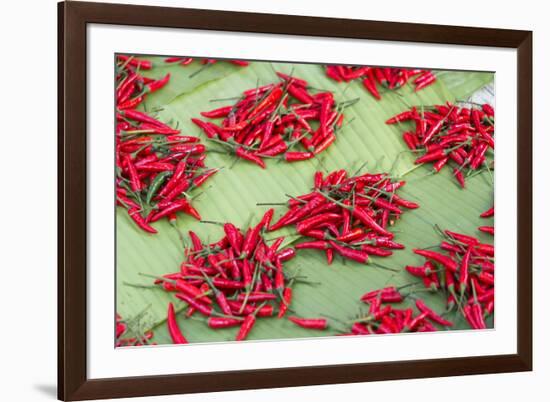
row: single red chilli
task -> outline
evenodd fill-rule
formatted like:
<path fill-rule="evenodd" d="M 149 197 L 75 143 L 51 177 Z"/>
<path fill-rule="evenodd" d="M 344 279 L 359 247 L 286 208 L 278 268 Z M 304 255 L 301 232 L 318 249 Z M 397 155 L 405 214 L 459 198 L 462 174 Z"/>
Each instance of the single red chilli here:
<path fill-rule="evenodd" d="M 402 300 L 402 297 L 396 287 L 392 286 L 391 286 L 383 288 L 368 292 L 361 296 L 360 300 L 364 301 L 368 301 L 381 297 L 388 296 L 392 296 L 399 295 L 400 300 Z"/>
<path fill-rule="evenodd" d="M 168 307 L 167 324 L 169 333 L 173 343 L 176 344 L 187 344 L 188 342 L 181 332 L 181 331 L 177 323 L 176 316 L 173 304 L 169 303 Z"/>
<path fill-rule="evenodd" d="M 196 211 L 193 210 L 186 199 L 182 198 L 182 199 L 175 200 L 155 214 L 153 216 L 150 220 L 151 222 L 155 222 L 175 212 L 184 212 L 194 216 L 197 220 L 201 220 L 200 215 L 197 215 Z"/>
<path fill-rule="evenodd" d="M 421 299 L 417 299 L 416 302 L 416 306 L 422 313 L 426 312 L 427 314 L 427 318 L 428 318 L 433 321 L 440 325 L 445 326 L 453 326 L 453 323 L 445 319 L 439 315 L 433 310 L 428 307 Z"/>
<path fill-rule="evenodd" d="M 247 316 L 246 316 L 239 330 L 235 339 L 236 341 L 240 341 L 245 340 L 252 329 L 256 321 L 256 317 L 252 314 L 251 314 Z"/>
<path fill-rule="evenodd" d="M 278 318 L 282 318 L 286 313 L 291 303 L 292 299 L 293 292 L 291 287 L 286 287 L 283 291 L 281 301 L 279 305 L 279 311 L 277 317 Z"/>
<path fill-rule="evenodd" d="M 124 333 L 125 331 L 126 333 L 127 325 L 124 323 L 117 323 L 116 326 L 116 336 L 117 338 L 121 337 Z"/>
<path fill-rule="evenodd" d="M 443 232 L 448 236 L 462 243 L 469 245 L 475 245 L 479 244 L 479 240 L 475 237 L 462 234 L 447 230 Z"/>
<path fill-rule="evenodd" d="M 416 136 L 416 135 L 411 132 L 404 132 L 403 135 L 403 139 L 410 150 L 415 150 L 419 146 L 419 142 Z"/>
<path fill-rule="evenodd" d="M 494 216 L 494 206 L 493 206 L 486 211 L 481 214 L 480 213 L 480 218 L 481 217 L 485 218 Z"/>
<path fill-rule="evenodd" d="M 207 321 L 207 325 L 211 328 L 215 329 L 226 328 L 237 326 L 241 325 L 244 322 L 240 319 L 233 318 L 217 317 L 209 317 Z"/>
<path fill-rule="evenodd" d="M 494 227 L 492 226 L 481 226 L 477 228 L 479 230 L 486 233 L 493 235 L 494 235 Z"/>
<path fill-rule="evenodd" d="M 248 259 L 247 260 L 246 256 L 242 262 L 242 271 L 243 281 L 244 287 L 248 289 L 250 286 L 252 282 L 252 268 Z"/>
<path fill-rule="evenodd" d="M 333 249 L 326 249 L 325 252 L 326 253 L 327 265 L 331 265 L 333 261 L 334 257 L 334 253 Z"/>
<path fill-rule="evenodd" d="M 243 306 L 242 302 L 240 302 L 233 300 L 227 300 L 233 310 L 238 315 L 247 315 L 254 314 L 258 317 L 272 317 L 274 312 L 273 306 L 269 304 L 256 308 L 255 305 L 247 304 Z M 238 311 L 243 308 L 242 313 Z"/>
<path fill-rule="evenodd" d="M 244 283 L 240 281 L 232 280 L 217 277 L 212 279 L 213 284 L 218 288 L 227 289 L 243 289 L 244 287 Z"/>
<path fill-rule="evenodd" d="M 300 101 L 301 102 L 305 104 L 314 103 L 314 100 L 311 95 L 307 92 L 305 88 L 299 86 L 293 85 L 289 85 L 287 88 L 289 94 Z"/>
<path fill-rule="evenodd" d="M 312 152 L 286 152 L 284 156 L 285 160 L 288 162 L 294 162 L 301 161 L 313 158 L 315 154 Z"/>
<path fill-rule="evenodd" d="M 363 223 L 368 227 L 385 236 L 392 236 L 392 234 L 382 227 L 371 217 L 368 214 L 365 210 L 359 207 L 352 208 L 352 215 Z"/>
<path fill-rule="evenodd" d="M 486 329 L 486 325 L 484 320 L 483 313 L 481 306 L 479 303 L 474 303 L 472 306 L 472 317 L 476 324 L 478 329 Z"/>
<path fill-rule="evenodd" d="M 129 110 L 120 111 L 121 115 L 128 119 L 135 120 L 141 122 L 146 123 L 160 127 L 169 128 L 170 127 L 156 119 L 149 116 L 146 113 L 131 109 L 127 109 Z"/>
<path fill-rule="evenodd" d="M 462 258 L 459 270 L 459 286 L 460 294 L 463 295 L 466 290 L 469 279 L 469 270 L 470 258 L 472 250 L 472 246 L 469 246 L 466 252 Z"/>
<path fill-rule="evenodd" d="M 333 134 L 335 133 L 331 133 L 323 139 L 315 148 L 313 152 L 314 156 L 324 151 L 336 140 L 336 136 Z"/>
<path fill-rule="evenodd" d="M 265 163 L 260 157 L 253 154 L 247 151 L 242 147 L 238 147 L 235 152 L 236 155 L 241 158 L 252 162 L 256 164 L 262 168 L 263 170 L 266 166 Z"/>
<path fill-rule="evenodd" d="M 476 244 L 475 250 L 482 253 L 483 254 L 493 257 L 494 255 L 494 246 L 490 244 L 478 244 L 477 246 Z"/>
<path fill-rule="evenodd" d="M 295 85 L 301 86 L 302 87 L 306 87 L 308 86 L 308 82 L 302 79 L 297 78 L 280 72 L 276 72 L 277 76 L 278 76 L 282 79 Z"/>
<path fill-rule="evenodd" d="M 150 226 L 141 215 L 139 210 L 137 209 L 132 208 L 128 210 L 128 214 L 140 228 L 149 233 L 156 234 L 157 230 Z"/>
<path fill-rule="evenodd" d="M 483 104 L 482 107 L 482 109 L 488 116 L 493 117 L 494 117 L 494 110 L 492 106 L 488 104 Z"/>
<path fill-rule="evenodd" d="M 193 247 L 193 251 L 197 252 L 202 250 L 203 249 L 203 245 L 201 240 L 200 239 L 193 231 L 189 231 L 188 234 L 191 240 Z"/>
<path fill-rule="evenodd" d="M 440 160 L 446 157 L 447 153 L 447 151 L 443 149 L 440 149 L 424 155 L 420 157 L 415 160 L 415 164 L 421 164 Z"/>
<path fill-rule="evenodd" d="M 282 250 L 275 255 L 275 259 L 276 259 L 283 262 L 291 259 L 295 257 L 296 253 L 294 249 L 292 248 L 287 248 Z"/>
<path fill-rule="evenodd" d="M 399 114 L 394 116 L 386 121 L 386 124 L 391 125 L 399 122 L 403 122 L 407 121 L 412 120 L 416 117 L 416 112 L 414 108 L 413 109 L 413 110 L 400 113 Z"/>
<path fill-rule="evenodd" d="M 264 224 L 260 223 L 250 230 L 249 230 L 244 239 L 242 245 L 241 258 L 249 258 L 254 250 L 259 239 L 260 232 Z"/>
<path fill-rule="evenodd" d="M 369 335 L 373 333 L 363 324 L 357 322 L 353 324 L 351 330 L 352 334 L 357 335 Z"/>
<path fill-rule="evenodd" d="M 448 156 L 444 158 L 437 161 L 433 164 L 433 167 L 435 172 L 439 172 L 447 163 L 449 161 L 449 157 Z"/>
<path fill-rule="evenodd" d="M 276 144 L 260 152 L 259 156 L 276 156 L 286 152 L 288 150 L 288 146 L 285 142 L 281 141 Z"/>
<path fill-rule="evenodd" d="M 200 120 L 195 118 L 191 118 L 192 122 L 201 128 L 207 136 L 209 138 L 213 138 L 218 136 L 218 133 L 211 125 Z"/>
<path fill-rule="evenodd" d="M 387 250 L 364 244 L 365 245 L 361 245 L 360 249 L 370 255 L 374 255 L 378 256 L 385 257 L 392 255 L 394 253 L 390 250 Z"/>
<path fill-rule="evenodd" d="M 181 300 L 187 303 L 189 306 L 194 308 L 201 313 L 206 316 L 210 316 L 212 313 L 212 307 L 199 302 L 195 299 L 183 293 L 177 293 L 175 296 Z"/>
<path fill-rule="evenodd" d="M 463 174 L 458 168 L 454 168 L 453 170 L 453 174 L 456 178 L 459 184 L 462 188 L 465 188 L 465 179 Z"/>
<path fill-rule="evenodd" d="M 144 98 L 143 96 L 140 96 L 133 98 L 126 101 L 117 105 L 117 108 L 120 110 L 132 109 L 137 107 L 138 106 L 143 102 Z"/>
<path fill-rule="evenodd" d="M 418 91 L 432 84 L 436 81 L 436 77 L 432 73 L 428 73 L 427 78 L 416 84 L 415 91 Z"/>
<path fill-rule="evenodd" d="M 333 221 L 339 220 L 341 217 L 341 215 L 336 213 L 326 213 L 322 214 L 316 215 L 306 219 L 299 222 L 296 226 L 297 231 L 302 234 L 309 231 L 311 229 L 313 229 L 323 223 Z"/>
<path fill-rule="evenodd" d="M 429 250 L 413 249 L 413 252 L 417 254 L 433 260 L 441 264 L 453 272 L 457 271 L 459 265 L 455 261 L 448 257 L 444 255 L 434 251 Z"/>
<path fill-rule="evenodd" d="M 261 111 L 267 107 L 275 103 L 283 94 L 283 90 L 279 87 L 275 87 L 270 93 L 249 112 L 249 116 L 254 116 Z"/>
<path fill-rule="evenodd" d="M 212 301 L 208 297 L 203 295 L 203 291 L 197 287 L 179 278 L 175 281 L 175 287 L 179 292 L 184 293 L 200 302 L 204 304 L 212 304 Z"/>
<path fill-rule="evenodd" d="M 296 249 L 314 249 L 325 250 L 331 247 L 330 246 L 328 242 L 329 241 L 320 240 L 316 240 L 318 241 L 310 241 L 297 244 L 295 246 Z"/>
<path fill-rule="evenodd" d="M 494 285 L 494 275 L 488 272 L 481 272 L 478 276 L 479 280 L 484 283 L 488 285 Z"/>
<path fill-rule="evenodd" d="M 212 285 L 210 287 L 214 292 L 214 294 L 217 302 L 222 311 L 225 315 L 230 316 L 233 314 L 232 310 L 229 304 L 225 294 L 219 290 L 213 285 L 209 279 L 208 278 L 208 283 Z M 207 278 L 206 274 L 205 276 L 205 280 Z"/>
<path fill-rule="evenodd" d="M 238 301 L 244 301 L 247 297 L 248 295 L 248 301 L 251 302 L 260 302 L 274 300 L 278 297 L 274 293 L 262 292 L 252 292 L 247 295 L 242 293 L 238 295 L 237 300 Z"/>
<path fill-rule="evenodd" d="M 382 99 L 381 98 L 380 94 L 373 79 L 369 77 L 368 77 L 362 80 L 362 82 L 365 88 L 378 100 Z"/>
<path fill-rule="evenodd" d="M 147 93 L 151 93 L 156 91 L 160 89 L 165 86 L 168 82 L 170 78 L 170 74 L 169 72 L 166 76 L 158 80 L 154 81 L 151 82 L 146 85 L 147 90 L 146 88 Z"/>
<path fill-rule="evenodd" d="M 242 243 L 243 239 L 241 234 L 239 230 L 233 224 L 229 223 L 225 223 L 223 227 L 226 236 L 233 250 L 237 255 L 241 254 Z"/>
<path fill-rule="evenodd" d="M 289 316 L 288 319 L 295 324 L 303 328 L 309 329 L 320 330 L 324 330 L 328 328 L 328 323 L 326 319 L 320 318 L 300 318 L 293 316 Z"/>
<path fill-rule="evenodd" d="M 201 115 L 208 118 L 218 118 L 225 117 L 229 115 L 233 109 L 233 106 L 224 106 L 226 107 L 222 107 L 206 112 L 201 112 Z"/>
<path fill-rule="evenodd" d="M 432 271 L 429 267 L 423 266 L 419 267 L 411 266 L 407 265 L 405 268 L 411 275 L 422 278 L 426 278 L 430 276 L 432 272 Z"/>
<path fill-rule="evenodd" d="M 421 313 L 421 314 L 405 323 L 405 327 L 410 331 L 413 331 L 428 315 L 429 314 L 426 312 Z"/>
<path fill-rule="evenodd" d="M 334 249 L 337 252 L 342 256 L 349 259 L 359 262 L 363 264 L 367 264 L 369 258 L 369 254 L 361 250 L 357 250 L 349 248 L 344 247 L 333 241 L 329 241 L 330 244 Z"/>

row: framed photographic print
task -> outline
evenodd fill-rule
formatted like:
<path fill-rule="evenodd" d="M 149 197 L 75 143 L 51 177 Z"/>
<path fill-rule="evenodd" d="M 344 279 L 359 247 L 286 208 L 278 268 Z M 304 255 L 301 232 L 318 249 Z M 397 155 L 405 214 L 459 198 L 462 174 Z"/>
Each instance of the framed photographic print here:
<path fill-rule="evenodd" d="M 74 400 L 520 371 L 532 369 L 531 263 L 532 32 L 109 4 L 59 2 L 59 399 Z"/>

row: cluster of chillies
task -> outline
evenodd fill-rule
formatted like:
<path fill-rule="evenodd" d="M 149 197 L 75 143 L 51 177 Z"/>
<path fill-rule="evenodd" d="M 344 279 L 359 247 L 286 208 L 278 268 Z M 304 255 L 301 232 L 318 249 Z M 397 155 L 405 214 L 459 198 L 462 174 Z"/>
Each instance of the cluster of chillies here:
<path fill-rule="evenodd" d="M 378 86 L 388 90 L 395 90 L 401 88 L 411 80 L 415 86 L 415 91 L 418 91 L 432 84 L 436 81 L 436 77 L 430 70 L 381 67 L 358 66 L 330 65 L 325 67 L 327 76 L 338 82 L 349 82 L 353 80 L 361 79 L 364 86 L 371 94 L 371 95 L 378 100 L 382 99 L 380 93 Z"/>
<path fill-rule="evenodd" d="M 425 258 L 426 262 L 421 266 L 407 266 L 406 269 L 410 274 L 422 279 L 425 287 L 436 292 L 441 292 L 442 296 L 446 298 L 448 311 L 458 310 L 473 329 L 486 329 L 485 319 L 493 313 L 494 309 L 494 246 L 482 243 L 475 237 L 446 230 L 442 233 L 444 239 L 439 246 L 442 252 L 424 249 L 412 250 L 417 254 Z"/>
<path fill-rule="evenodd" d="M 149 330 L 142 334 L 130 334 L 129 324 L 121 318 L 120 314 L 116 314 L 116 347 L 130 346 L 134 346 L 157 345 L 149 341 L 153 338 L 153 331 Z"/>
<path fill-rule="evenodd" d="M 386 173 L 368 173 L 348 177 L 347 171 L 343 169 L 332 172 L 324 177 L 323 173 L 319 171 L 314 174 L 314 189 L 310 193 L 291 198 L 288 202 L 288 211 L 268 229 L 275 230 L 288 225 L 295 225 L 296 231 L 301 235 L 315 240 L 297 244 L 295 249 L 313 249 L 324 250 L 329 264 L 331 263 L 335 252 L 345 258 L 366 264 L 370 255 L 386 257 L 392 254 L 391 249 L 402 249 L 404 246 L 392 240 L 394 235 L 388 228 L 403 212 L 402 207 L 409 209 L 418 208 L 418 204 L 404 199 L 396 194 L 396 190 L 405 185 L 404 181 L 394 182 Z"/>
<path fill-rule="evenodd" d="M 194 118 L 192 121 L 201 128 L 209 139 L 227 148 L 238 157 L 247 160 L 265 168 L 264 158 L 281 158 L 283 154 L 287 162 L 303 161 L 314 157 L 328 148 L 336 139 L 336 133 L 342 125 L 344 116 L 342 110 L 352 102 L 336 103 L 333 94 L 327 91 L 311 94 L 308 89 L 308 83 L 304 80 L 281 73 L 276 73 L 282 81 L 244 91 L 240 99 L 232 105 L 201 113 L 203 117 L 215 119 L 223 118 L 220 125 Z M 303 150 L 295 150 L 301 146 Z"/>
<path fill-rule="evenodd" d="M 480 107 L 460 107 L 449 102 L 445 105 L 436 105 L 419 111 L 415 106 L 387 120 L 385 124 L 393 124 L 407 122 L 413 122 L 415 126 L 415 131 L 407 131 L 403 133 L 403 139 L 409 149 L 416 152 L 423 151 L 424 154 L 415 160 L 415 164 L 433 163 L 434 172 L 439 172 L 445 165 L 454 163 L 453 174 L 461 187 L 465 188 L 465 177 L 463 171 L 468 168 L 468 174 L 480 168 L 486 160 L 486 156 L 489 149 L 494 149 L 494 109 L 486 103 Z"/>
<path fill-rule="evenodd" d="M 143 100 L 146 95 L 163 87 L 169 81 L 169 74 L 159 80 L 152 80 L 142 76 L 138 70 L 151 67 L 150 62 L 136 59 L 128 56 L 118 56 L 116 97 L 117 107 L 116 120 L 116 186 L 117 204 L 127 209 L 130 217 L 143 230 L 150 233 L 158 232 L 150 224 L 167 216 L 172 224 L 177 219 L 176 212 L 183 212 L 200 220 L 200 214 L 191 206 L 187 193 L 203 184 L 218 169 L 209 169 L 205 167 L 206 150 L 198 137 L 180 135 L 180 130 L 175 129 L 144 112 L 135 109 Z"/>
<path fill-rule="evenodd" d="M 424 301 L 416 298 L 415 305 L 419 313 L 415 315 L 414 309 L 410 307 L 399 309 L 390 304 L 397 303 L 402 303 L 405 298 L 401 293 L 399 289 L 394 286 L 389 286 L 384 288 L 368 292 L 361 297 L 361 301 L 369 305 L 369 310 L 365 313 L 360 315 L 352 320 L 352 325 L 349 332 L 343 335 L 359 335 L 382 334 L 410 332 L 430 332 L 438 330 L 438 326 L 447 327 L 453 326 L 453 323 L 447 320 L 426 305 Z"/>
<path fill-rule="evenodd" d="M 190 64 L 197 59 L 190 57 L 182 57 L 176 56 L 178 57 L 169 57 L 164 60 L 165 63 L 176 63 L 185 66 Z M 218 62 L 220 60 L 209 58 L 200 59 L 201 64 L 206 65 L 212 65 Z M 245 67 L 249 65 L 249 62 L 240 60 L 226 60 L 233 64 L 238 66 Z"/>
<path fill-rule="evenodd" d="M 233 327 L 240 327 L 236 337 L 237 341 L 244 340 L 252 329 L 258 317 L 271 317 L 275 315 L 281 319 L 286 313 L 292 301 L 292 284 L 300 279 L 285 272 L 283 263 L 295 257 L 294 248 L 280 249 L 285 237 L 279 237 L 269 246 L 264 239 L 264 232 L 269 227 L 274 211 L 269 209 L 257 225 L 251 227 L 244 232 L 230 223 L 223 224 L 224 236 L 216 243 L 204 244 L 195 233 L 189 231 L 192 247 L 185 249 L 185 257 L 179 272 L 168 274 L 154 281 L 167 292 L 175 292 L 175 297 L 183 301 L 188 305 L 186 316 L 190 316 L 197 312 L 206 317 L 206 324 L 213 329 Z M 177 323 L 174 307 L 171 303 L 168 309 L 167 324 L 170 335 L 174 343 L 187 343 Z"/>

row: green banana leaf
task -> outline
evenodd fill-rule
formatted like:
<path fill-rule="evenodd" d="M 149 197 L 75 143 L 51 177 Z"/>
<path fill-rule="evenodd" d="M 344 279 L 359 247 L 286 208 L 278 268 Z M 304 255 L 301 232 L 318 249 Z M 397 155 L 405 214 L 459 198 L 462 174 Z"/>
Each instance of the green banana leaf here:
<path fill-rule="evenodd" d="M 270 159 L 265 170 L 227 154 L 208 153 L 207 166 L 223 168 L 194 193 L 193 205 L 198 209 L 204 220 L 233 223 L 241 228 L 257 221 L 269 207 L 256 204 L 283 202 L 287 200 L 286 194 L 297 195 L 309 192 L 313 184 L 313 173 L 319 169 L 333 170 L 343 168 L 351 172 L 366 163 L 365 171 L 390 171 L 395 175 L 405 174 L 407 185 L 398 192 L 403 197 L 419 203 L 421 208 L 405 212 L 394 227 L 395 240 L 407 246 L 386 258 L 373 257 L 371 261 L 398 272 L 371 265 L 361 265 L 335 256 L 334 264 L 327 266 L 324 253 L 304 250 L 285 265 L 285 270 L 305 276 L 310 283 L 295 283 L 292 313 L 304 317 L 330 317 L 330 330 L 316 331 L 299 328 L 286 319 L 260 318 L 247 339 L 253 340 L 325 336 L 341 333 L 350 327 L 349 321 L 367 306 L 358 301 L 363 293 L 391 284 L 398 286 L 418 281 L 403 270 L 406 265 L 420 265 L 424 260 L 412 253 L 411 249 L 438 245 L 441 239 L 434 229 L 435 223 L 442 228 L 478 236 L 485 242 L 492 243 L 491 237 L 477 231 L 478 226 L 491 224 L 478 216 L 494 203 L 492 178 L 489 172 L 468 178 L 466 190 L 459 189 L 448 167 L 437 175 L 430 174 L 430 167 L 424 166 L 411 170 L 415 156 L 407 150 L 400 136 L 406 126 L 387 126 L 385 120 L 413 105 L 430 105 L 463 99 L 493 80 L 493 74 L 473 72 L 437 72 L 438 80 L 434 85 L 415 93 L 410 85 L 397 91 L 383 93 L 382 101 L 375 100 L 358 81 L 343 85 L 325 77 L 323 66 L 317 65 L 255 62 L 245 69 L 221 62 L 205 69 L 191 78 L 188 76 L 201 67 L 197 62 L 187 67 L 176 65 L 162 66 L 162 58 L 154 58 L 157 67 L 145 74 L 158 79 L 170 71 L 171 77 L 168 85 L 147 99 L 147 110 L 157 110 L 161 120 L 177 125 L 184 134 L 201 136 L 211 149 L 220 149 L 219 145 L 208 142 L 200 130 L 189 119 L 200 116 L 200 112 L 231 104 L 233 100 L 217 100 L 239 96 L 243 90 L 276 81 L 275 71 L 285 72 L 307 80 L 312 87 L 334 91 L 337 101 L 359 98 L 358 102 L 345 110 L 345 123 L 334 144 L 316 159 L 292 164 Z M 199 222 L 185 215 L 178 215 L 178 232 L 166 220 L 153 224 L 159 233 L 151 236 L 136 228 L 123 208 L 117 208 L 117 237 L 116 296 L 117 312 L 124 318 L 141 317 L 135 327 L 137 332 L 152 328 L 155 334 L 153 341 L 160 344 L 171 343 L 164 323 L 168 302 L 172 301 L 179 311 L 186 305 L 161 289 L 150 287 L 154 279 L 143 274 L 157 276 L 178 271 L 183 258 L 183 246 L 180 234 L 192 230 L 212 242 L 219 239 L 223 232 L 220 226 Z M 177 318 L 183 332 L 191 343 L 233 340 L 237 329 L 210 330 L 202 318 L 186 319 L 182 312 Z M 446 309 L 441 295 L 424 292 L 418 295 L 439 313 Z M 462 318 L 453 314 L 447 317 L 455 322 L 454 330 L 469 328 Z M 267 236 L 288 235 L 287 244 L 295 240 L 290 229 L 284 229 Z M 276 218 L 284 212 L 284 207 L 276 207 Z"/>

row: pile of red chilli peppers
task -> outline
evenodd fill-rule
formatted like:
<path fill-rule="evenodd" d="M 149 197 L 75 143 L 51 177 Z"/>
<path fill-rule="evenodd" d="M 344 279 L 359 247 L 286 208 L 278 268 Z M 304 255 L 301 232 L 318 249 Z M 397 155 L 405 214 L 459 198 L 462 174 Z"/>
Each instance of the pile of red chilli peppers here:
<path fill-rule="evenodd" d="M 494 109 L 488 104 L 481 105 L 481 108 L 473 107 L 460 107 L 449 102 L 444 105 L 438 105 L 420 110 L 414 107 L 395 116 L 386 121 L 386 124 L 404 124 L 413 123 L 415 129 L 403 132 L 403 139 L 409 149 L 416 152 L 424 152 L 415 160 L 416 164 L 432 163 L 434 172 L 439 172 L 444 166 L 454 164 L 453 174 L 460 186 L 465 188 L 465 170 L 467 175 L 481 168 L 485 162 L 487 152 L 494 149 Z"/>
<path fill-rule="evenodd" d="M 337 132 L 342 126 L 344 117 L 343 109 L 354 101 L 344 102 L 340 104 L 336 103 L 333 94 L 327 91 L 323 91 L 312 94 L 308 91 L 308 84 L 305 80 L 280 73 L 276 73 L 282 81 L 244 91 L 240 99 L 233 105 L 201 113 L 203 117 L 210 119 L 223 119 L 220 125 L 198 119 L 191 120 L 200 127 L 209 139 L 227 148 L 238 157 L 256 164 L 265 169 L 264 159 L 282 157 L 288 162 L 296 162 L 311 159 L 331 146 L 336 139 Z"/>
<path fill-rule="evenodd" d="M 494 247 L 473 236 L 435 227 L 443 239 L 438 246 L 411 250 L 425 260 L 419 265 L 407 265 L 404 269 L 414 282 L 399 287 L 389 286 L 365 293 L 358 302 L 368 308 L 346 321 L 326 316 L 302 317 L 292 309 L 293 285 L 309 282 L 295 270 L 289 271 L 286 266 L 300 250 L 309 249 L 324 253 L 329 266 L 337 255 L 346 260 L 391 269 L 371 262 L 370 256 L 385 257 L 406 247 L 394 240 L 393 227 L 405 211 L 420 208 L 419 204 L 402 198 L 398 193 L 406 183 L 382 172 L 353 173 L 341 169 L 327 173 L 318 170 L 312 178 L 313 186 L 311 192 L 288 197 L 277 220 L 274 209 L 269 209 L 255 225 L 241 229 L 229 222 L 206 222 L 223 227 L 223 236 L 214 243 L 204 242 L 196 233 L 189 231 L 190 246 L 185 247 L 183 261 L 177 271 L 154 278 L 154 285 L 186 304 L 185 317 L 200 320 L 211 329 L 239 327 L 234 340 L 246 340 L 259 318 L 285 318 L 298 327 L 321 331 L 332 328 L 342 335 L 361 335 L 408 332 L 429 332 L 451 327 L 459 314 L 473 329 L 484 329 L 488 318 L 494 313 Z M 138 227 L 149 233 L 158 232 L 151 224 L 163 218 L 175 224 L 179 211 L 201 221 L 200 213 L 191 205 L 191 192 L 219 170 L 206 167 L 206 152 L 215 150 L 202 144 L 199 137 L 184 135 L 178 129 L 139 108 L 148 95 L 169 83 L 170 73 L 158 80 L 147 79 L 140 73 L 153 67 L 152 62 L 119 54 L 117 65 L 116 186 L 117 204 L 125 209 Z M 226 152 L 265 168 L 265 159 L 280 159 L 290 163 L 313 159 L 333 144 L 344 120 L 344 109 L 356 101 L 337 102 L 331 92 L 311 88 L 305 80 L 278 72 L 279 81 L 244 91 L 235 104 L 200 113 L 208 121 L 192 118 L 211 143 Z M 433 171 L 438 172 L 446 165 L 452 166 L 454 176 L 461 187 L 465 188 L 465 177 L 487 165 L 486 153 L 494 148 L 494 111 L 490 105 L 456 105 L 449 102 L 444 105 L 413 107 L 386 121 L 404 129 L 403 140 L 412 153 L 422 152 L 415 164 L 433 163 Z M 331 65 L 325 69 L 327 75 L 337 81 L 361 80 L 366 89 L 377 99 L 382 98 L 379 89 L 395 90 L 412 81 L 416 92 L 436 82 L 436 76 L 429 70 Z M 151 345 L 152 330 L 136 335 L 118 314 L 116 324 L 116 346 Z M 167 307 L 166 326 L 174 344 L 189 343 L 178 323 L 176 305 L 170 302 Z M 422 299 L 423 292 L 435 293 L 446 302 L 446 311 L 435 312 Z M 268 238 L 271 233 L 285 227 L 290 228 L 298 239 L 292 248 L 284 236 Z M 190 64 L 195 59 L 187 57 L 169 57 L 164 63 Z M 494 235 L 494 226 L 479 226 L 481 232 Z M 494 217 L 492 207 L 479 215 L 483 218 Z M 235 65 L 247 67 L 248 61 L 227 60 Z M 205 66 L 217 63 L 216 59 L 201 59 Z M 217 125 L 209 119 L 221 119 Z"/>
<path fill-rule="evenodd" d="M 147 79 L 140 74 L 139 69 L 151 69 L 152 63 L 118 55 L 116 97 L 117 118 L 116 133 L 116 186 L 117 205 L 126 208 L 130 217 L 143 230 L 150 233 L 157 233 L 150 223 L 166 218 L 173 222 L 177 219 L 177 213 L 182 212 L 200 220 L 200 213 L 191 205 L 188 193 L 201 185 L 218 170 L 210 169 L 205 166 L 206 150 L 199 137 L 180 135 L 180 130 L 173 128 L 147 113 L 136 110 L 148 94 L 157 91 L 167 84 L 170 78 L 169 74 L 159 80 Z"/>
<path fill-rule="evenodd" d="M 399 89 L 411 81 L 414 86 L 414 90 L 418 91 L 432 84 L 436 81 L 436 77 L 431 71 L 418 69 L 392 68 L 387 67 L 383 68 L 379 67 L 357 66 L 331 65 L 326 67 L 326 75 L 337 82 L 349 82 L 355 80 L 361 80 L 365 88 L 375 99 L 380 100 L 382 97 L 380 93 L 380 88 L 386 91 L 391 91 Z"/>

